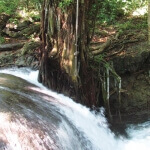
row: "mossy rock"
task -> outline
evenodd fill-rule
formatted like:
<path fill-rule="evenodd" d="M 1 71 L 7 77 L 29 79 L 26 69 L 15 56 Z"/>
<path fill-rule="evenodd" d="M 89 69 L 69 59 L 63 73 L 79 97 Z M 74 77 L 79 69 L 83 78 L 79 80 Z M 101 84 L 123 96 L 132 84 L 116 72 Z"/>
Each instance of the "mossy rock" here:
<path fill-rule="evenodd" d="M 19 38 L 28 39 L 30 35 L 34 34 L 35 33 L 39 33 L 40 31 L 40 24 L 34 24 L 32 25 L 31 25 L 28 27 L 22 30 L 17 32 L 8 30 L 8 29 L 3 30 L 3 32 L 11 37 L 15 38 Z"/>
<path fill-rule="evenodd" d="M 32 53 L 33 51 L 34 50 L 40 46 L 40 42 L 36 42 L 32 41 L 31 42 L 27 42 L 22 49 L 21 54 L 22 55 L 24 55 Z"/>
<path fill-rule="evenodd" d="M 28 20 L 26 20 L 18 24 L 17 29 L 18 30 L 20 31 L 24 29 L 29 27 L 29 26 L 32 22 Z"/>
<path fill-rule="evenodd" d="M 34 33 L 39 33 L 40 31 L 40 24 L 36 24 L 34 25 L 30 25 L 30 27 L 28 28 L 26 28 L 19 33 L 26 36 L 29 36 Z"/>

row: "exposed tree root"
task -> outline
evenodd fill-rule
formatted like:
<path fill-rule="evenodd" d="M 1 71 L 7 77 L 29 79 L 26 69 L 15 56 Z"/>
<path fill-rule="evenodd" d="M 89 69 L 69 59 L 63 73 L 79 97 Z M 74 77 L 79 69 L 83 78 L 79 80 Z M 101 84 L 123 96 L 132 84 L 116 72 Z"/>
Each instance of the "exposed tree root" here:
<path fill-rule="evenodd" d="M 104 52 L 111 44 L 111 40 L 109 39 L 108 38 L 107 42 L 106 42 L 95 49 L 93 49 L 92 54 L 94 55 L 98 55 Z"/>

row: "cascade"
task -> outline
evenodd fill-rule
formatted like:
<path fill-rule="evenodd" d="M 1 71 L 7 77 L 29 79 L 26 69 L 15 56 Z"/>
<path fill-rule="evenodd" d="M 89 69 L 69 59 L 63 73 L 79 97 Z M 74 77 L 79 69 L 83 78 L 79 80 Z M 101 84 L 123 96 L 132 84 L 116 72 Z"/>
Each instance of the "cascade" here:
<path fill-rule="evenodd" d="M 150 146 L 150 121 L 141 124 L 133 125 L 128 125 L 126 131 L 128 135 L 128 138 L 121 135 L 117 136 L 109 129 L 109 125 L 104 115 L 104 110 L 105 109 L 101 108 L 99 113 L 92 112 L 86 107 L 76 103 L 71 99 L 61 94 L 56 93 L 50 90 L 43 86 L 37 81 L 38 71 L 33 71 L 27 68 L 12 68 L 10 69 L 0 70 L 0 149 L 4 150 L 50 150 L 48 149 L 57 150 L 135 150 L 149 150 Z"/>

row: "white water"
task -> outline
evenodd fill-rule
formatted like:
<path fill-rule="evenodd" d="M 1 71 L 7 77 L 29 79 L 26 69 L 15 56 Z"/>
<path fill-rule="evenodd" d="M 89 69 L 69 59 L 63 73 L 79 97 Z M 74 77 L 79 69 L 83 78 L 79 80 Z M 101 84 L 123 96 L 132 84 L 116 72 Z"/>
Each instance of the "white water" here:
<path fill-rule="evenodd" d="M 47 89 L 43 86 L 37 82 L 38 71 L 32 71 L 29 69 L 19 69 L 15 68 L 13 69 L 0 70 L 0 73 L 6 73 L 14 75 L 22 78 L 38 86 L 39 87 L 29 87 L 33 90 L 38 91 L 41 93 L 55 97 L 57 99 L 52 103 L 58 108 L 59 113 L 64 115 L 70 122 L 82 135 L 81 139 L 84 138 L 85 140 L 85 150 L 150 150 L 150 122 L 146 122 L 146 123 L 135 126 L 131 126 L 126 130 L 130 138 L 126 139 L 120 136 L 121 137 L 116 138 L 114 134 L 110 130 L 107 124 L 107 122 L 103 114 L 103 110 L 98 114 L 93 113 L 95 112 L 90 112 L 88 108 L 74 102 L 69 98 L 51 91 Z M 71 150 L 79 150 L 79 149 L 83 150 L 78 143 L 78 138 L 77 140 L 73 132 L 63 120 L 61 126 L 57 131 L 59 139 L 62 143 L 62 147 L 66 150 L 66 149 Z M 27 142 L 22 142 L 18 141 L 17 128 L 15 134 L 10 136 L 8 140 L 10 141 L 11 149 L 16 150 L 23 150 L 27 149 L 28 150 L 30 146 L 23 147 L 21 144 L 25 144 L 27 145 L 31 143 Z M 17 124 L 9 124 L 9 114 L 0 113 L 0 129 L 9 126 L 17 126 Z M 19 127 L 27 133 L 25 134 L 31 134 L 35 133 L 37 131 L 31 132 L 31 129 L 21 124 Z M 31 149 L 35 150 L 40 147 L 39 143 L 35 142 L 41 142 L 37 134 L 37 141 L 35 141 L 34 148 L 30 148 Z M 42 97 L 49 102 L 49 98 L 45 96 Z M 76 148 L 72 148 L 73 143 L 70 143 L 73 141 Z M 51 141 L 50 137 L 45 139 Z M 41 148 L 41 149 L 46 150 L 49 148 Z M 1 137 L 3 140 L 3 135 L 0 135 L 0 139 Z M 33 141 L 35 137 L 31 135 Z M 50 149 L 56 149 L 52 147 L 51 147 Z M 7 134 L 12 131 L 7 131 L 9 132 L 5 134 Z M 11 129 L 15 130 L 13 127 Z"/>

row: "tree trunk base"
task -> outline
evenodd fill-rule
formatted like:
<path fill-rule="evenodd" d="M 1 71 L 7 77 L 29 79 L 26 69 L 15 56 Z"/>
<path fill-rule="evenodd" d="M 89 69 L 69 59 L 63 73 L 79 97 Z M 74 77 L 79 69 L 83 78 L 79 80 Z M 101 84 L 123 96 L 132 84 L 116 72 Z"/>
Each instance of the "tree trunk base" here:
<path fill-rule="evenodd" d="M 68 96 L 77 102 L 87 106 L 88 107 L 92 108 L 94 106 L 99 106 L 99 97 L 96 98 L 97 93 L 99 93 L 99 90 L 97 90 L 97 86 L 98 82 L 97 79 L 94 79 L 93 73 L 90 69 L 89 71 L 84 65 L 84 72 L 82 69 L 82 74 L 79 76 L 81 77 L 80 81 L 75 82 L 72 79 L 59 64 L 60 64 L 58 60 L 49 58 L 48 58 L 46 54 L 45 57 L 41 63 L 38 80 L 47 87 L 59 93 L 63 93 L 64 95 Z"/>

